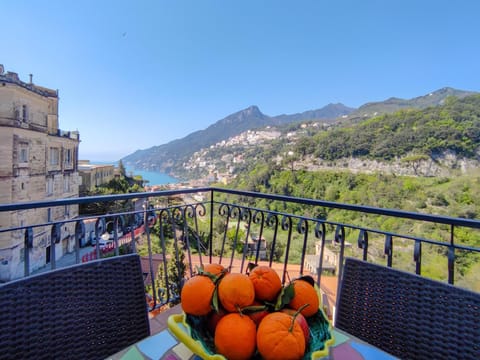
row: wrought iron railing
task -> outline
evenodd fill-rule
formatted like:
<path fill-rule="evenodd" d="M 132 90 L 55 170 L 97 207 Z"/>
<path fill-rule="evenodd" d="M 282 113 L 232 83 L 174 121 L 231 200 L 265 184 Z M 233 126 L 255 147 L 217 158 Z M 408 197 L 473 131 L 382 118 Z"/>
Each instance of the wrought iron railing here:
<path fill-rule="evenodd" d="M 8 257 L 8 249 L 0 249 L 0 270 L 8 269 L 18 277 L 19 266 L 23 268 L 22 277 L 40 271 L 47 271 L 66 264 L 64 258 L 76 263 L 102 257 L 137 251 L 145 255 L 145 270 L 146 286 L 151 296 L 150 308 L 154 309 L 165 304 L 178 302 L 183 279 L 192 276 L 203 263 L 217 262 L 241 272 L 246 272 L 250 263 L 265 263 L 278 268 L 284 282 L 295 276 L 311 274 L 322 289 L 322 277 L 341 276 L 344 257 L 351 256 L 435 278 L 478 291 L 475 271 L 469 271 L 480 260 L 479 221 L 475 220 L 337 203 L 318 200 L 210 187 L 201 188 L 65 199 L 59 200 L 0 205 L 0 214 L 10 219 L 17 211 L 98 204 L 109 204 L 115 211 L 78 216 L 74 219 L 64 218 L 35 223 L 0 227 L 0 238 L 22 239 L 12 246 L 24 248 L 17 264 L 13 264 L 15 257 Z M 95 247 L 81 247 L 93 236 L 96 243 Z M 65 238 L 66 223 L 76 230 Z M 396 223 L 402 231 L 390 231 L 392 221 Z M 351 218 L 349 222 L 335 220 Z M 374 228 L 369 224 L 380 224 Z"/>

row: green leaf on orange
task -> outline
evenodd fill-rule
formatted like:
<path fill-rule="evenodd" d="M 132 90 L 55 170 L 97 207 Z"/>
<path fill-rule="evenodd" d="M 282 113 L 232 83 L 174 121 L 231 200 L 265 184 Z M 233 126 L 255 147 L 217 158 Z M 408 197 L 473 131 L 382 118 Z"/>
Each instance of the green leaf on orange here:
<path fill-rule="evenodd" d="M 267 310 L 267 306 L 263 305 L 251 305 L 249 306 L 243 307 L 241 310 L 242 313 L 244 313 L 248 314 Z"/>
<path fill-rule="evenodd" d="M 294 296 L 295 295 L 293 283 L 291 283 L 286 286 L 282 287 L 282 289 L 280 293 L 277 298 L 274 309 L 277 311 L 283 308 L 290 303 Z"/>
<path fill-rule="evenodd" d="M 218 286 L 216 285 L 214 290 L 212 298 L 212 302 L 211 304 L 214 311 L 218 313 L 219 311 L 219 307 L 218 290 Z"/>

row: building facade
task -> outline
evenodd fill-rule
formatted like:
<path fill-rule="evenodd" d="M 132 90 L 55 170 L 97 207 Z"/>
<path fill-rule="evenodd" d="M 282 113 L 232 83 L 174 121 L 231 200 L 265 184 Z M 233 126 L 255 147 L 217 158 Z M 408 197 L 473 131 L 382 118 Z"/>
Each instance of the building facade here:
<path fill-rule="evenodd" d="M 81 195 L 85 194 L 89 191 L 93 191 L 96 187 L 101 185 L 106 184 L 115 178 L 116 172 L 114 165 L 104 164 L 92 164 L 87 160 L 80 160 L 78 163 L 79 174 L 81 178 L 80 193 Z"/>
<path fill-rule="evenodd" d="M 0 203 L 14 203 L 57 199 L 61 198 L 78 197 L 79 193 L 78 157 L 79 137 L 78 131 L 64 131 L 59 129 L 58 110 L 58 91 L 34 85 L 31 78 L 29 83 L 22 82 L 16 73 L 10 72 L 5 73 L 3 68 L 0 64 Z M 30 271 L 43 267 L 51 261 L 51 247 L 56 246 L 54 252 L 56 260 L 74 249 L 74 223 L 66 223 L 61 226 L 60 234 L 55 232 L 53 245 L 52 240 L 53 231 L 51 226 L 33 227 L 33 242 L 25 242 L 25 232 L 21 230 L 7 231 L 7 229 L 52 221 L 63 221 L 78 216 L 78 206 L 64 206 L 4 213 L 0 215 L 0 240 L 0 281 L 7 281 L 23 276 L 26 245 L 30 255 Z"/>

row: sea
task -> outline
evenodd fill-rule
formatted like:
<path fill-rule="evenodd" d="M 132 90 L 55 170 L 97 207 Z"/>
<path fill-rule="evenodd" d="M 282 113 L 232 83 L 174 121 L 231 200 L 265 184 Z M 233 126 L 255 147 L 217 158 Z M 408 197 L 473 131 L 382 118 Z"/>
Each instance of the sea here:
<path fill-rule="evenodd" d="M 170 176 L 167 174 L 159 172 L 140 170 L 131 168 L 126 165 L 126 174 L 129 175 L 129 174 L 140 175 L 143 179 L 148 181 L 148 186 L 159 185 L 171 184 L 180 182 L 179 180 Z"/>
<path fill-rule="evenodd" d="M 141 176 L 144 180 L 148 181 L 147 185 L 150 186 L 158 185 L 173 184 L 181 181 L 172 177 L 167 174 L 159 172 L 142 170 L 134 169 L 133 167 L 125 166 L 126 174 L 129 175 L 134 174 L 132 175 L 137 175 Z M 92 164 L 104 164 L 113 165 L 118 167 L 118 162 L 106 161 L 91 161 Z"/>

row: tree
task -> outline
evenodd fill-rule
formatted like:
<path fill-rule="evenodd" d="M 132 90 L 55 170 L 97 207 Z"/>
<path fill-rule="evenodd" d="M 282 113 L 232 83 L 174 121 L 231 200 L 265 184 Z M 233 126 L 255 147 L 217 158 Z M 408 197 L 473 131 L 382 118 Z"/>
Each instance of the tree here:
<path fill-rule="evenodd" d="M 118 164 L 118 166 L 119 172 L 122 177 L 126 177 L 126 170 L 122 161 L 121 159 Z"/>
<path fill-rule="evenodd" d="M 140 192 L 145 190 L 135 182 L 128 182 L 129 178 L 121 177 L 119 178 L 115 178 L 106 184 L 102 184 L 91 191 L 86 192 L 85 196 L 90 196 L 107 195 Z M 103 201 L 96 203 L 80 204 L 79 208 L 80 214 L 93 214 L 91 215 L 119 212 L 133 208 L 132 200 L 120 200 L 118 201 L 109 201 L 107 202 Z"/>
<path fill-rule="evenodd" d="M 296 143 L 295 148 L 295 152 L 299 153 L 301 157 L 302 161 L 304 159 L 307 154 L 312 154 L 315 149 L 315 142 L 311 136 L 304 136 L 299 139 Z"/>

